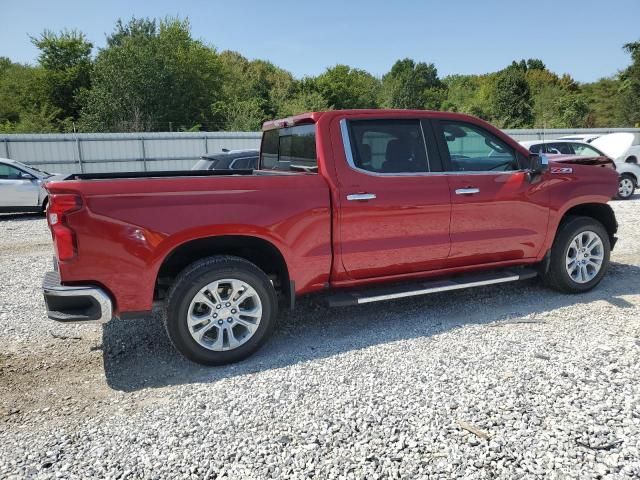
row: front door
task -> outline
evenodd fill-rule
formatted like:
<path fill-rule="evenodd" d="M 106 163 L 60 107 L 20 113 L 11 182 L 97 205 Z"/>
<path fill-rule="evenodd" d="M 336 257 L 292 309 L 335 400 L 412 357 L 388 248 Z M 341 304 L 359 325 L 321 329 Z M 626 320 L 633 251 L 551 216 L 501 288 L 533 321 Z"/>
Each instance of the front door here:
<path fill-rule="evenodd" d="M 452 267 L 514 260 L 536 257 L 539 253 L 546 235 L 549 212 L 547 206 L 547 193 L 540 183 L 532 183 L 528 172 L 524 170 L 517 152 L 497 136 L 478 125 L 464 122 L 440 120 L 434 122 L 436 134 L 449 180 L 452 201 L 451 224 L 451 250 L 448 264 Z"/>
<path fill-rule="evenodd" d="M 351 278 L 362 279 L 418 272 L 443 268 L 450 250 L 449 229 L 451 205 L 447 176 L 430 174 L 430 161 L 434 161 L 438 153 L 427 123 L 416 119 L 396 119 L 341 120 L 340 127 L 343 143 L 334 146 L 335 167 L 339 184 L 339 199 L 338 220 L 340 252 L 344 269 Z"/>

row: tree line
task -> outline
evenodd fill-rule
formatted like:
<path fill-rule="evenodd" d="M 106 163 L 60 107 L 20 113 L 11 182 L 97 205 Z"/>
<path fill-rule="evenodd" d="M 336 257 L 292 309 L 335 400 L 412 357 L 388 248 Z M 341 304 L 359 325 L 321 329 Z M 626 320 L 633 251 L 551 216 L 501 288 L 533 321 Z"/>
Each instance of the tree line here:
<path fill-rule="evenodd" d="M 381 79 L 363 70 L 344 65 L 334 65 L 318 76 L 299 79 L 268 61 L 247 59 L 237 52 L 217 50 L 192 36 L 188 20 L 169 18 L 161 19 L 133 18 L 126 22 L 118 20 L 104 47 L 93 56 L 93 44 L 78 30 L 46 31 L 30 39 L 40 52 L 36 65 L 24 65 L 0 56 L 0 133 L 187 131 L 257 131 L 264 120 L 288 116 L 307 111 L 355 108 L 400 108 L 446 110 L 473 114 L 504 128 L 530 128 L 627 127 L 640 125 L 640 41 L 623 45 L 633 61 L 624 71 L 592 83 L 579 83 L 570 76 L 552 73 L 539 58 L 516 61 L 499 71 L 487 74 L 439 76 L 435 64 L 399 59 Z"/>

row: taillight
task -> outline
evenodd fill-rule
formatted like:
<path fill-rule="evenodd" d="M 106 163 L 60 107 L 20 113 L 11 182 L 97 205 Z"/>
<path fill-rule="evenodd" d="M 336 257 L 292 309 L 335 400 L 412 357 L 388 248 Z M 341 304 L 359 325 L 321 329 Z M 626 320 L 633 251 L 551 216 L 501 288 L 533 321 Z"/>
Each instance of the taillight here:
<path fill-rule="evenodd" d="M 68 214 L 78 210 L 82 207 L 82 201 L 80 195 L 70 194 L 54 194 L 49 196 L 49 203 L 47 213 L 48 222 L 52 233 L 57 256 L 60 261 L 64 261 L 72 259 L 77 254 L 77 247 L 75 234 L 71 228 L 66 224 L 66 217 Z"/>

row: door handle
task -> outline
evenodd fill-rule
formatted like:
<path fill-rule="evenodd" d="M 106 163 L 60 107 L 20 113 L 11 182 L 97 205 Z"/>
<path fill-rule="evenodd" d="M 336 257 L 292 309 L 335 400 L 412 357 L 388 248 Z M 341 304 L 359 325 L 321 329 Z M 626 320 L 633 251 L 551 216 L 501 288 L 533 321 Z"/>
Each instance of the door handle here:
<path fill-rule="evenodd" d="M 370 193 L 358 193 L 354 194 L 350 194 L 346 196 L 347 200 L 352 201 L 365 201 L 369 200 L 376 199 L 376 194 Z"/>
<path fill-rule="evenodd" d="M 466 195 L 475 194 L 480 192 L 480 188 L 474 188 L 470 187 L 468 188 L 464 188 L 456 189 L 455 192 L 458 195 Z"/>

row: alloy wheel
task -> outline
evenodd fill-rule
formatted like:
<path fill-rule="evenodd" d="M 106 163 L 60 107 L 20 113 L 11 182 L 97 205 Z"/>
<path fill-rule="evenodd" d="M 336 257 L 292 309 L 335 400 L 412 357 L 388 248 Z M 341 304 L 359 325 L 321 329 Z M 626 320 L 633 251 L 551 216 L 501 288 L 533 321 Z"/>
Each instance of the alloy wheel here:
<path fill-rule="evenodd" d="M 566 270 L 570 277 L 574 282 L 583 284 L 589 282 L 600 272 L 604 261 L 604 248 L 602 240 L 599 235 L 592 231 L 583 231 L 576 235 L 570 243 L 566 255 Z"/>
<path fill-rule="evenodd" d="M 262 303 L 259 296 L 254 288 L 246 282 L 236 279 L 222 279 L 208 284 L 197 292 L 190 303 L 186 319 L 189 331 L 193 339 L 204 348 L 215 351 L 228 351 L 239 347 L 248 341 L 256 332 L 262 317 Z"/>

